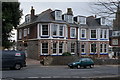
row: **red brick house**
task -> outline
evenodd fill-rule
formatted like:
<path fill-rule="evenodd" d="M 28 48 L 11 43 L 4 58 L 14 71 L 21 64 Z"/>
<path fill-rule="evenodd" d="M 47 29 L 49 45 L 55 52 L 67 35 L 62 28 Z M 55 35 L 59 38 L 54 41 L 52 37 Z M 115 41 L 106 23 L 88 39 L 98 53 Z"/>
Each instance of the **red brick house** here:
<path fill-rule="evenodd" d="M 49 9 L 37 15 L 35 15 L 35 11 L 32 6 L 31 11 L 31 13 L 25 16 L 25 22 L 18 27 L 17 30 L 18 34 L 17 41 L 17 46 L 18 50 L 22 50 L 26 52 L 28 57 L 31 58 L 36 59 L 40 59 L 40 57 L 49 56 L 59 56 L 63 54 L 65 52 L 69 52 L 74 55 L 77 55 L 82 56 L 80 55 L 89 56 L 104 57 L 108 57 L 109 38 L 109 26 L 108 28 L 105 24 L 105 19 L 103 18 L 96 18 L 92 16 L 88 17 L 82 16 L 75 16 L 74 18 L 72 10 L 73 9 L 69 8 L 67 9 L 67 13 L 64 14 L 63 15 L 61 10 L 57 10 L 51 11 L 53 10 Z"/>

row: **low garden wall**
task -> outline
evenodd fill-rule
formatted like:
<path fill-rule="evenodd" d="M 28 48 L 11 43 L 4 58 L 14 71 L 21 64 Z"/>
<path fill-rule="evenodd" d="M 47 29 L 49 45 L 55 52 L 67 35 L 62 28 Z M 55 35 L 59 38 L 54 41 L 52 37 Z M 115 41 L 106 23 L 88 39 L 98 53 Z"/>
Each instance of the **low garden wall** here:
<path fill-rule="evenodd" d="M 48 56 L 46 57 L 45 57 L 43 61 L 41 63 L 44 65 L 67 65 L 69 63 L 74 62 L 79 60 L 80 59 L 76 56 Z M 95 65 L 118 65 L 120 63 L 120 59 L 93 59 L 95 63 Z"/>

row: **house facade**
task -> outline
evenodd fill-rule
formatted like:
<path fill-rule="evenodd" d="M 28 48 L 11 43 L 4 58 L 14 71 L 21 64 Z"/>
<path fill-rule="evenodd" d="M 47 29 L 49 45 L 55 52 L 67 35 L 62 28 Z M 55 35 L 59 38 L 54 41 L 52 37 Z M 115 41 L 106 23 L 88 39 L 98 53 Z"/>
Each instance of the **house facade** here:
<path fill-rule="evenodd" d="M 67 9 L 67 13 L 64 14 L 63 15 L 61 10 L 57 10 L 51 11 L 53 10 L 49 9 L 37 15 L 35 15 L 35 11 L 32 6 L 31 11 L 31 13 L 25 16 L 25 22 L 18 27 L 17 30 L 18 34 L 17 41 L 17 49 L 20 50 L 25 51 L 26 55 L 30 58 L 37 59 L 39 59 L 45 56 L 59 56 L 63 54 L 65 52 L 69 52 L 73 55 L 84 56 L 106 57 L 108 57 L 109 38 L 109 26 L 108 28 L 105 24 L 105 18 L 96 18 L 92 16 L 87 17 L 83 16 L 74 16 L 71 8 L 69 8 Z"/>

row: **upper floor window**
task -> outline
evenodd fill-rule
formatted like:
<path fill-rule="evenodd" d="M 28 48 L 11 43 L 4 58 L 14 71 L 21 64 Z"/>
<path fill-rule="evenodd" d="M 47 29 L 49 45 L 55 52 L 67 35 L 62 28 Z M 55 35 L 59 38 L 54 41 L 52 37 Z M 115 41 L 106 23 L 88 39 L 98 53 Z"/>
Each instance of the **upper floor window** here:
<path fill-rule="evenodd" d="M 62 11 L 60 10 L 55 10 L 55 20 L 62 20 Z"/>
<path fill-rule="evenodd" d="M 112 39 L 112 45 L 118 45 L 118 39 Z"/>
<path fill-rule="evenodd" d="M 91 38 L 96 38 L 97 37 L 96 32 L 97 34 L 96 30 L 91 30 Z"/>
<path fill-rule="evenodd" d="M 27 36 L 27 29 L 24 29 L 24 37 Z"/>
<path fill-rule="evenodd" d="M 68 21 L 69 23 L 73 23 L 73 16 L 72 15 L 68 15 Z"/>
<path fill-rule="evenodd" d="M 75 28 L 71 28 L 70 32 L 71 34 L 70 33 L 71 37 L 71 38 L 75 38 L 76 36 L 76 29 Z"/>
<path fill-rule="evenodd" d="M 79 18 L 78 16 L 78 22 L 81 24 L 86 24 L 86 17 L 84 17 L 80 16 Z"/>
<path fill-rule="evenodd" d="M 86 38 L 86 29 L 81 29 L 81 38 Z"/>
<path fill-rule="evenodd" d="M 46 25 L 42 25 L 42 35 L 47 36 L 48 36 L 49 32 L 48 34 L 49 29 L 47 23 Z"/>
<path fill-rule="evenodd" d="M 56 24 L 55 23 L 52 29 L 53 31 L 53 35 L 56 36 L 57 36 L 57 33 L 58 25 Z"/>
<path fill-rule="evenodd" d="M 73 17 L 74 16 L 65 14 L 64 16 L 64 20 L 69 23 L 73 23 Z"/>
<path fill-rule="evenodd" d="M 63 24 L 62 26 L 61 24 L 59 27 L 59 36 L 63 36 L 64 28 Z"/>
<path fill-rule="evenodd" d="M 26 23 L 30 22 L 30 14 L 29 14 L 25 16 L 25 21 Z"/>
<path fill-rule="evenodd" d="M 100 32 L 100 38 L 105 38 L 105 40 L 108 36 L 107 29 L 101 29 Z"/>
<path fill-rule="evenodd" d="M 105 25 L 105 18 L 103 16 L 101 19 L 101 25 Z"/>
<path fill-rule="evenodd" d="M 107 38 L 107 30 L 104 30 L 104 38 Z"/>
<path fill-rule="evenodd" d="M 19 32 L 19 39 L 23 38 L 22 37 L 22 29 L 20 29 Z"/>

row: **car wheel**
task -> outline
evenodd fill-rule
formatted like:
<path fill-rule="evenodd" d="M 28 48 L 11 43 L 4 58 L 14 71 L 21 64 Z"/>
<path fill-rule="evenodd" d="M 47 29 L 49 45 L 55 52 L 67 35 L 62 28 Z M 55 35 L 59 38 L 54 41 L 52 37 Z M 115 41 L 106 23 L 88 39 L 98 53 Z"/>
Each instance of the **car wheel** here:
<path fill-rule="evenodd" d="M 19 70 L 21 69 L 21 64 L 15 64 L 14 69 Z"/>
<path fill-rule="evenodd" d="M 95 65 L 90 65 L 90 68 L 93 68 L 94 66 Z"/>
<path fill-rule="evenodd" d="M 81 66 L 79 65 L 77 65 L 77 69 L 81 68 Z"/>

